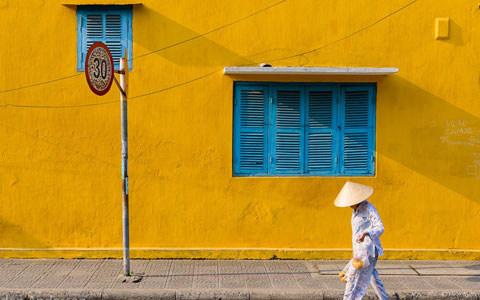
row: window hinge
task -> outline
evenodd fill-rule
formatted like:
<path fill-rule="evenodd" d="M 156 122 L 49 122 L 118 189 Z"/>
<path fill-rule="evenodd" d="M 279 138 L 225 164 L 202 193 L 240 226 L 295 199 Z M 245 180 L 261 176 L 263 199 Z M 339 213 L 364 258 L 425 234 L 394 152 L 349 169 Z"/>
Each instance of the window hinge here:
<path fill-rule="evenodd" d="M 234 97 L 234 105 L 238 104 L 237 103 L 237 99 L 238 98 Z"/>
<path fill-rule="evenodd" d="M 373 164 L 374 162 L 375 164 L 375 155 L 372 154 L 371 159 Z"/>
<path fill-rule="evenodd" d="M 339 163 L 338 162 L 338 158 L 339 157 L 335 156 L 335 164 Z"/>
<path fill-rule="evenodd" d="M 273 101 L 273 97 L 270 97 L 270 103 L 273 104 L 274 102 Z"/>
<path fill-rule="evenodd" d="M 274 157 L 270 156 L 270 164 L 273 164 L 273 158 Z"/>

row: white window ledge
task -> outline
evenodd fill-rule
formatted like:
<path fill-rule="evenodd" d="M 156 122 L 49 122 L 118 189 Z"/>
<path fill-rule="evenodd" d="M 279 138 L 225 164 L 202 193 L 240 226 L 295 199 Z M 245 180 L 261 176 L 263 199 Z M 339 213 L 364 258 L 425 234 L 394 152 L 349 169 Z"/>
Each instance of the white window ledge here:
<path fill-rule="evenodd" d="M 384 68 L 346 67 L 224 67 L 224 75 L 378 75 L 388 75 L 399 72 L 399 68 Z"/>
<path fill-rule="evenodd" d="M 92 5 L 135 5 L 133 6 L 139 5 L 143 5 L 143 1 L 129 0 L 62 0 L 60 3 L 63 5 L 67 6 L 71 6 Z"/>

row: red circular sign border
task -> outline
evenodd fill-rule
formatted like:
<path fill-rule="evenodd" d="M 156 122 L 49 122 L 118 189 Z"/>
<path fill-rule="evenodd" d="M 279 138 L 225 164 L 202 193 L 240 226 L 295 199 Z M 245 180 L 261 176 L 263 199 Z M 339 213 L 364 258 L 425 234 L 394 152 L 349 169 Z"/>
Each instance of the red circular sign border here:
<path fill-rule="evenodd" d="M 96 42 L 92 44 L 92 45 L 89 49 L 86 56 L 85 61 L 85 71 L 87 82 L 91 90 L 96 94 L 100 96 L 105 95 L 110 89 L 113 81 L 114 71 L 114 64 L 112 55 L 108 48 L 104 43 L 100 42 Z M 107 88 L 102 91 L 97 90 L 92 84 L 90 80 L 88 69 L 88 61 L 90 56 L 93 51 L 93 50 L 98 47 L 104 48 L 107 52 L 111 62 L 112 70 L 109 82 Z"/>

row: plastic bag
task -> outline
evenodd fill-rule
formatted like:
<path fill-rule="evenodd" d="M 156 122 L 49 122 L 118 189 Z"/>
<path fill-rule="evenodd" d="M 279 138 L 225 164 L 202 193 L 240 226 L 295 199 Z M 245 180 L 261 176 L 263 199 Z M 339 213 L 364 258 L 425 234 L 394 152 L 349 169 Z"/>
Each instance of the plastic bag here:
<path fill-rule="evenodd" d="M 358 242 L 354 243 L 353 252 L 353 257 L 347 264 L 339 274 L 339 276 L 342 282 L 346 282 L 351 280 L 355 274 L 356 271 L 362 269 L 367 269 L 370 264 L 368 247 L 370 246 L 372 242 L 368 235 L 363 242 L 358 243 Z"/>
<path fill-rule="evenodd" d="M 368 268 L 370 263 L 367 249 L 360 243 L 355 247 L 353 255 L 352 264 L 352 265 L 355 269 L 359 269 Z"/>
<path fill-rule="evenodd" d="M 364 268 L 368 268 L 370 263 L 367 253 L 367 251 L 363 250 L 361 248 L 354 252 L 354 256 L 347 264 L 339 274 L 340 279 L 342 282 L 346 282 L 351 281 L 355 274 L 355 272 L 359 270 Z"/>
<path fill-rule="evenodd" d="M 352 264 L 353 259 L 351 259 L 339 274 L 340 279 L 342 282 L 346 282 L 350 280 L 352 278 L 354 271 Z"/>

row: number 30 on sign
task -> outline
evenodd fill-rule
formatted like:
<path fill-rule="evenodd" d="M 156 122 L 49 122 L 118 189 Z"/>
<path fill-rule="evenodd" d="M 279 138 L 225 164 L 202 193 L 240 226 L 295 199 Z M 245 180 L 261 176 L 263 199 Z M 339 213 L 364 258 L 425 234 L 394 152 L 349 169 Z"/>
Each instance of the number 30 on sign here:
<path fill-rule="evenodd" d="M 94 93 L 98 95 L 102 95 L 106 94 L 109 90 L 112 84 L 114 73 L 114 65 L 112 56 L 107 46 L 100 42 L 95 42 L 89 49 L 85 61 L 85 72 L 88 84 L 90 88 Z"/>

